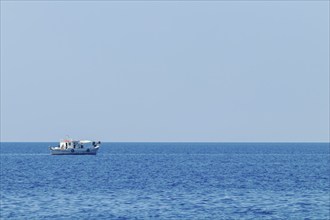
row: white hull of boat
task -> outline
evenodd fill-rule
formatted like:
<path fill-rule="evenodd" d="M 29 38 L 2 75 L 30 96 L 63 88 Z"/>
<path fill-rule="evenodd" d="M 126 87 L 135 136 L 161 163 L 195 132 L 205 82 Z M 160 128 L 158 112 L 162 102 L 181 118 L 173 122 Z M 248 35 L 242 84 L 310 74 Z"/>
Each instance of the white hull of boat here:
<path fill-rule="evenodd" d="M 50 148 L 52 156 L 53 155 L 96 155 L 97 151 L 98 151 L 99 147 L 95 147 L 97 148 L 91 148 L 83 149 L 85 148 L 80 148 L 72 149 L 74 148 L 64 149 L 56 149 Z"/>

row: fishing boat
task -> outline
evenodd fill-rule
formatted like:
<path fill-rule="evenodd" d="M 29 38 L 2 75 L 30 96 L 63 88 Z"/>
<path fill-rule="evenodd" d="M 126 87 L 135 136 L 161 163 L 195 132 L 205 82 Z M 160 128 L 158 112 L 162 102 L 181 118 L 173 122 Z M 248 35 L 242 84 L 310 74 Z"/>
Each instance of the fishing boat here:
<path fill-rule="evenodd" d="M 50 146 L 49 148 L 51 151 L 51 155 L 96 155 L 97 152 L 100 147 L 101 143 L 100 141 L 79 140 L 67 139 L 63 139 L 58 146 Z"/>

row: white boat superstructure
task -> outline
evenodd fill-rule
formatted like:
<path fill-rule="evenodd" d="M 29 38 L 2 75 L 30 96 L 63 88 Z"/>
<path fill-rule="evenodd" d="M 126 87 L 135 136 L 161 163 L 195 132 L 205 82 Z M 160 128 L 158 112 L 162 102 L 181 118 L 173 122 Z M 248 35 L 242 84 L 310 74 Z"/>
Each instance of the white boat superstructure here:
<path fill-rule="evenodd" d="M 98 141 L 80 140 L 65 139 L 59 142 L 61 143 L 57 146 L 52 146 L 48 148 L 50 149 L 52 155 L 96 155 L 97 152 L 100 147 L 101 143 L 102 142 Z"/>

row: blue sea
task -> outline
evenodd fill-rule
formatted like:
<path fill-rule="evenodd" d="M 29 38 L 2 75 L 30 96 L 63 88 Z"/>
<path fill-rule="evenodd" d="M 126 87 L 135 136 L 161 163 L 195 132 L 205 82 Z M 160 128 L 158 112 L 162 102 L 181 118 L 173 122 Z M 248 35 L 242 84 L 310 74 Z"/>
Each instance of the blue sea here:
<path fill-rule="evenodd" d="M 318 219 L 330 219 L 330 152 L 329 143 L 104 143 L 96 156 L 51 156 L 47 146 L 58 143 L 1 143 L 1 219 Z"/>

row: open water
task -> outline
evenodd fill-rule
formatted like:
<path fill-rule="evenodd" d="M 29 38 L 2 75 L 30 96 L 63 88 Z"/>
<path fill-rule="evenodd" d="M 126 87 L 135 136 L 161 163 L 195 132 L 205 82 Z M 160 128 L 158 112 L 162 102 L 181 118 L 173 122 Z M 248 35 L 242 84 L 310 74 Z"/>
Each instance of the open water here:
<path fill-rule="evenodd" d="M 104 143 L 96 156 L 50 156 L 47 146 L 58 143 L 1 143 L 1 200 L 0 219 L 7 219 L 318 219 L 330 219 L 330 197 L 330 154 L 329 143 Z"/>

